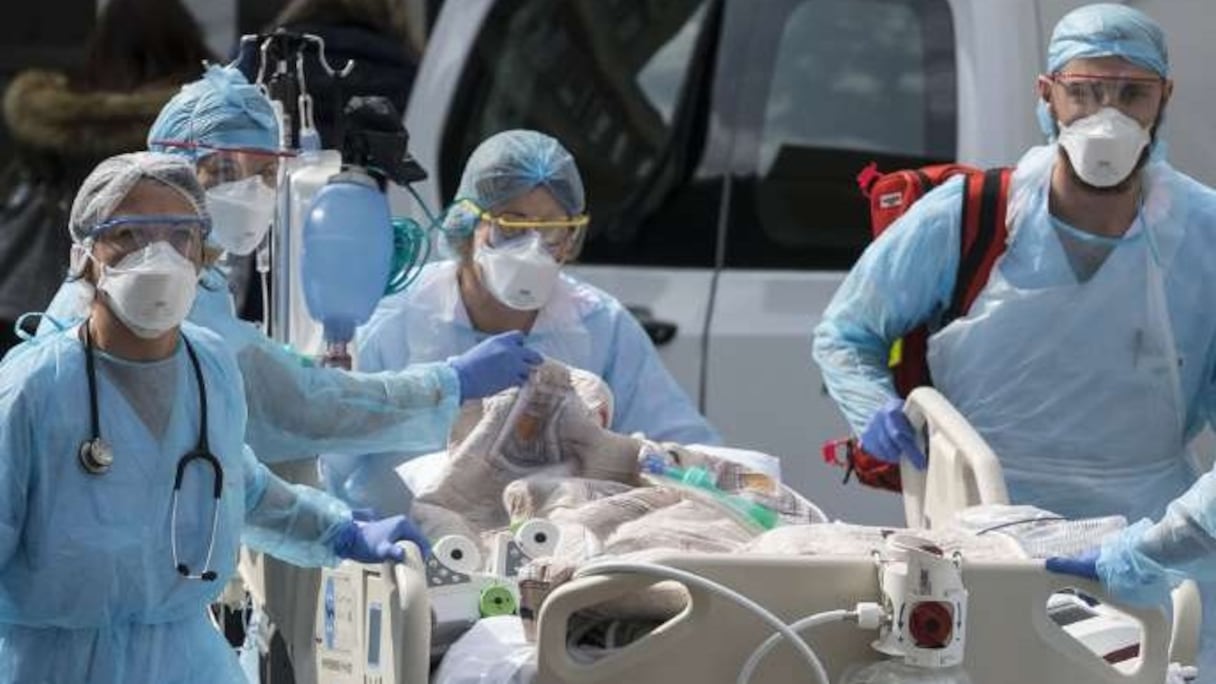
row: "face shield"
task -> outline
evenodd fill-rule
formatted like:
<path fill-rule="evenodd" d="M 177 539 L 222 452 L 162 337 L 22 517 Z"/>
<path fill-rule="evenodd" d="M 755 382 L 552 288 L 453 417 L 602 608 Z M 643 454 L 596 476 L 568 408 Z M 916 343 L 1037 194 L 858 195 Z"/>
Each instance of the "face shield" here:
<path fill-rule="evenodd" d="M 194 157 L 199 180 L 205 189 L 251 178 L 258 178 L 269 190 L 276 187 L 279 166 L 285 158 L 294 157 L 293 153 L 264 148 L 223 146 L 187 141 L 155 140 L 150 144 L 179 149 L 188 150 Z"/>
<path fill-rule="evenodd" d="M 196 172 L 200 183 L 206 191 L 207 207 L 215 228 L 212 240 L 226 252 L 244 256 L 254 251 L 263 240 L 273 218 L 278 171 L 283 160 L 294 155 L 287 152 L 254 147 L 227 147 L 202 143 L 175 141 L 154 141 L 154 144 L 190 150 L 196 158 Z"/>

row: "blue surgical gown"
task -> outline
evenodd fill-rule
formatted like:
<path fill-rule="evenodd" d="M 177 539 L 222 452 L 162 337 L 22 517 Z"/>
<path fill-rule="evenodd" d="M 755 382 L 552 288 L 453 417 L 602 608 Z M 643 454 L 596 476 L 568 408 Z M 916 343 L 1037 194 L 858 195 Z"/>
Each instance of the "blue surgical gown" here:
<path fill-rule="evenodd" d="M 417 450 L 446 438 L 459 404 L 459 382 L 453 369 L 445 363 L 418 364 L 383 373 L 353 373 L 315 365 L 265 336 L 258 328 L 236 316 L 224 273 L 216 267 L 205 270 L 188 321 L 217 333 L 236 358 L 244 379 L 249 413 L 246 440 L 261 461 L 272 463 L 311 457 L 322 452 L 355 454 L 394 449 Z M 65 282 L 45 314 L 39 332 L 82 319 L 92 289 L 78 281 Z"/>
<path fill-rule="evenodd" d="M 77 448 L 92 435 L 84 353 L 76 328 L 38 338 L 14 349 L 0 366 L 0 599 L 0 682 L 181 683 L 244 683 L 232 649 L 207 618 L 207 610 L 233 573 L 240 541 L 294 563 L 308 565 L 335 564 L 332 539 L 351 517 L 348 507 L 321 492 L 281 482 L 243 446 L 245 408 L 238 367 L 221 341 L 205 330 L 186 325 L 182 331 L 196 351 L 206 387 L 209 448 L 223 466 L 223 485 L 211 567 L 219 575 L 215 582 L 184 579 L 175 571 L 171 541 L 171 497 L 178 458 L 195 448 L 202 422 L 195 378 L 183 344 L 166 360 L 143 365 L 96 353 L 108 363 L 124 365 L 138 378 L 142 366 L 170 364 L 175 370 L 175 396 L 164 433 L 156 439 L 133 409 L 130 386 L 117 385 L 100 365 L 96 376 L 101 437 L 111 445 L 116 457 L 110 472 L 91 476 L 78 464 Z M 212 524 L 212 470 L 198 461 L 187 467 L 178 499 L 177 534 L 180 557 L 196 572 L 202 571 Z"/>
<path fill-rule="evenodd" d="M 663 364 L 648 336 L 630 313 L 614 297 L 563 273 L 549 302 L 540 311 L 526 341 L 529 346 L 550 357 L 601 376 L 614 391 L 615 409 L 611 429 L 622 433 L 642 432 L 652 439 L 689 443 L 720 444 L 721 438 L 697 410 Z M 414 363 L 440 361 L 468 350 L 489 336 L 473 328 L 460 295 L 456 274 L 458 263 L 452 260 L 428 264 L 408 291 L 384 299 L 367 325 L 357 335 L 357 364 L 364 371 L 397 370 Z M 445 448 L 444 438 L 418 449 L 401 449 L 378 455 L 367 461 L 329 455 L 323 457 L 324 478 L 331 490 L 362 506 L 372 504 L 351 489 L 393 477 L 392 468 L 410 457 Z M 376 510 L 385 511 L 382 501 Z"/>
<path fill-rule="evenodd" d="M 934 383 L 992 446 L 1004 468 L 1011 498 L 1074 517 L 1108 514 L 1157 517 L 1193 481 L 1194 473 L 1184 454 L 1188 444 L 1212 419 L 1216 406 L 1216 311 L 1209 296 L 1216 273 L 1216 193 L 1158 160 L 1143 170 L 1144 196 L 1139 215 L 1123 239 L 1109 242 L 1109 255 L 1089 280 L 1080 279 L 1066 255 L 1062 230 L 1047 210 L 1047 187 L 1058 149 L 1053 145 L 1032 149 L 1017 165 L 1010 200 L 1010 241 L 979 298 L 966 315 L 935 331 L 928 344 Z M 814 355 L 829 390 L 857 434 L 894 392 L 887 363 L 892 342 L 921 321 L 934 321 L 949 301 L 958 268 L 961 182 L 955 180 L 926 195 L 867 249 L 834 297 L 814 334 Z"/>

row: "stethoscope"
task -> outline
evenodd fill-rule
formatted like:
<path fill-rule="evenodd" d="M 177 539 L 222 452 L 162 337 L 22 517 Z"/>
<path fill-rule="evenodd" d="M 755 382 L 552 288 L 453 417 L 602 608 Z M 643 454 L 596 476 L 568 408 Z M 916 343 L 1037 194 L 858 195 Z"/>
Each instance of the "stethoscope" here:
<path fill-rule="evenodd" d="M 190 342 L 183 335 L 183 341 L 194 372 L 200 405 L 201 431 L 195 448 L 182 456 L 177 463 L 171 502 L 171 541 L 173 561 L 176 570 L 183 578 L 210 581 L 217 579 L 217 572 L 211 569 L 223 484 L 223 469 L 221 463 L 210 451 L 208 441 L 208 414 L 205 382 L 197 356 Z M 189 566 L 179 559 L 176 521 L 178 506 L 178 498 L 187 465 L 196 460 L 202 460 L 211 466 L 213 473 L 213 495 L 214 503 L 210 533 L 203 573 L 192 574 Z M 95 371 L 94 350 L 88 321 L 83 323 L 83 334 L 86 350 L 86 366 L 90 403 L 91 438 L 84 441 L 79 448 L 79 463 L 86 472 L 93 475 L 103 475 L 111 469 L 114 460 L 113 449 L 100 437 L 100 430 Z"/>

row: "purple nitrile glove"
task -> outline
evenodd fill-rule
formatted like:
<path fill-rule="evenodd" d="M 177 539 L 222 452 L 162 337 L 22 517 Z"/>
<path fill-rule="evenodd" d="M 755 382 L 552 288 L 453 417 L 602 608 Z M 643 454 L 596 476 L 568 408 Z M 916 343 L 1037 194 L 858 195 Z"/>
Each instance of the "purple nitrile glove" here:
<path fill-rule="evenodd" d="M 927 465 L 927 459 L 918 446 L 915 432 L 903 411 L 904 403 L 903 399 L 890 399 L 872 418 L 861 436 L 861 446 L 867 453 L 884 462 L 898 464 L 902 456 L 906 456 L 918 470 L 924 470 Z"/>
<path fill-rule="evenodd" d="M 490 337 L 462 354 L 447 360 L 459 376 L 461 401 L 478 399 L 496 394 L 506 389 L 521 385 L 528 380 L 531 369 L 542 362 L 544 357 L 526 346 L 523 332 L 513 331 Z"/>
<path fill-rule="evenodd" d="M 362 563 L 405 562 L 404 550 L 397 545 L 397 541 L 410 541 L 418 546 L 424 558 L 428 557 L 431 551 L 429 542 L 408 518 L 402 514 L 370 522 L 366 522 L 352 519 L 335 537 L 334 552 L 341 558 Z"/>
<path fill-rule="evenodd" d="M 1096 567 L 1099 556 L 1099 548 L 1093 548 L 1071 557 L 1052 557 L 1045 560 L 1046 570 L 1059 574 L 1070 575 L 1096 581 L 1100 579 Z"/>

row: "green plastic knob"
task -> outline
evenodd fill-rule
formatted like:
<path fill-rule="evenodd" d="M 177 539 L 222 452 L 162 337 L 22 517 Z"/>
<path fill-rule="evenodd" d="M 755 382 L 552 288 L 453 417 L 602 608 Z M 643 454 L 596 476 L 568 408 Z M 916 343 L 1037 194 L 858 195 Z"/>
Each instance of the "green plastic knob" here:
<path fill-rule="evenodd" d="M 480 594 L 479 606 L 481 617 L 488 617 L 517 614 L 517 604 L 513 594 L 507 587 L 496 585 L 485 588 Z"/>

